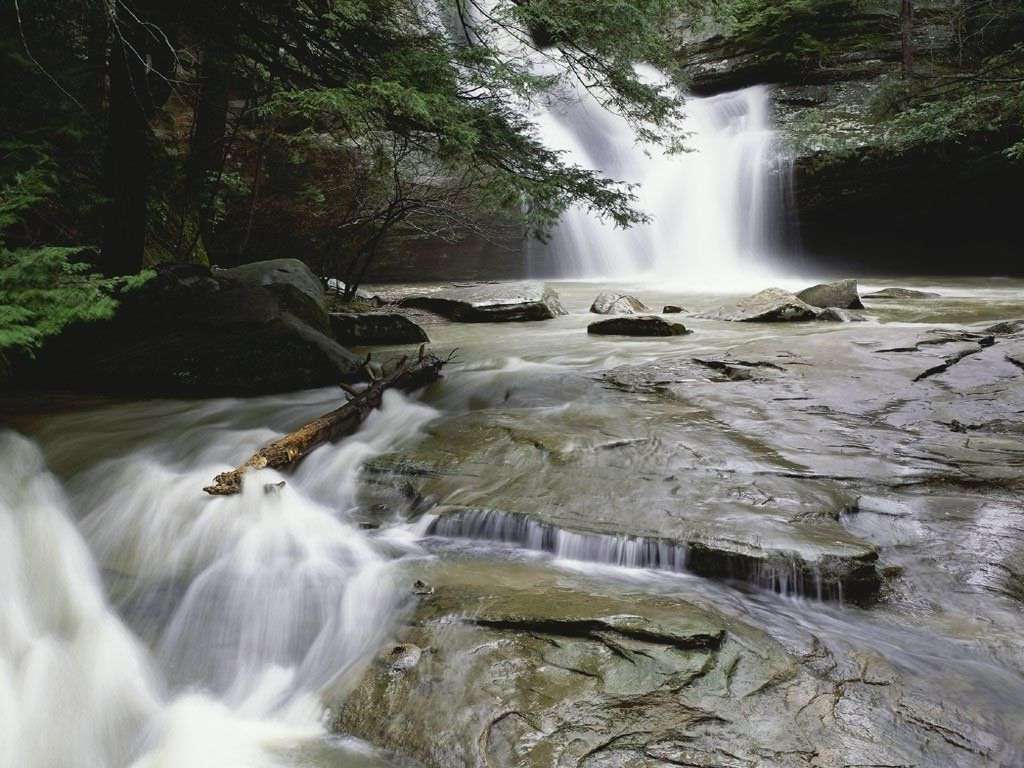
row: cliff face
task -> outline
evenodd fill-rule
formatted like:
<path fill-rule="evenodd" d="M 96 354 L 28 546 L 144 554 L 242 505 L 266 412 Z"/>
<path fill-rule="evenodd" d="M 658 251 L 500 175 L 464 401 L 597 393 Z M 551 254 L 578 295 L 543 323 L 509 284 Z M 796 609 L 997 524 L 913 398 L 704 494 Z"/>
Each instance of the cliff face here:
<path fill-rule="evenodd" d="M 679 74 L 691 92 L 702 97 L 759 83 L 773 83 L 777 122 L 794 155 L 796 204 L 793 215 L 802 237 L 805 264 L 825 269 L 990 274 L 1020 274 L 1024 267 L 1019 258 L 1024 238 L 1016 217 L 1024 166 L 1006 150 L 1024 138 L 1020 40 L 1024 37 L 1024 11 L 1019 4 L 957 0 L 916 4 L 911 37 L 914 61 L 911 78 L 903 78 L 899 2 L 877 3 L 829 0 L 798 2 L 783 0 L 772 9 L 775 15 L 751 23 L 752 13 L 720 23 L 705 21 L 689 25 L 679 51 Z M 735 4 L 749 10 L 764 5 L 746 0 Z"/>

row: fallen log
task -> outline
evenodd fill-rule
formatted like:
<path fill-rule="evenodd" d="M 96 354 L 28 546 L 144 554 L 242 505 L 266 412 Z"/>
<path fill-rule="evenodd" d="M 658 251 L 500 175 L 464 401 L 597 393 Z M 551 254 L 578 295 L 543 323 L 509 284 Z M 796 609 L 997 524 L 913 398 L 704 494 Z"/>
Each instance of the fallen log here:
<path fill-rule="evenodd" d="M 344 405 L 305 424 L 294 431 L 262 447 L 245 462 L 234 470 L 216 475 L 212 485 L 203 488 L 210 495 L 234 495 L 241 491 L 243 476 L 248 472 L 265 468 L 282 469 L 296 464 L 318 446 L 354 432 L 372 411 L 381 405 L 384 390 L 392 388 L 408 391 L 417 389 L 439 378 L 443 367 L 448 361 L 432 355 L 426 355 L 421 347 L 419 359 L 412 362 L 403 357 L 391 373 L 384 375 L 373 374 L 367 359 L 366 370 L 372 381 L 362 392 L 347 386 L 342 386 L 349 398 Z"/>

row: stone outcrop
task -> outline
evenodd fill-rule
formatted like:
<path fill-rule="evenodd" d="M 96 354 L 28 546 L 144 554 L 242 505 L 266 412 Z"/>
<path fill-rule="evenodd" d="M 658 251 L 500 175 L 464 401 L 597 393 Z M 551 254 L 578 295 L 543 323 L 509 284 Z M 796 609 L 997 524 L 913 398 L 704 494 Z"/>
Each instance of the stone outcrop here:
<path fill-rule="evenodd" d="M 567 313 L 560 303 L 557 293 L 550 287 L 541 282 L 520 282 L 516 283 L 482 283 L 464 286 L 442 287 L 422 292 L 413 293 L 400 297 L 397 303 L 401 306 L 426 310 L 458 322 L 502 322 L 547 320 Z"/>
<path fill-rule="evenodd" d="M 588 324 L 587 333 L 593 335 L 607 335 L 657 337 L 678 336 L 691 333 L 683 324 L 669 322 L 655 315 L 639 315 L 612 318 Z"/>
<path fill-rule="evenodd" d="M 796 296 L 779 288 L 768 288 L 754 295 L 701 314 L 702 318 L 738 322 L 770 322 L 815 320 L 818 316 L 819 311 Z"/>
<path fill-rule="evenodd" d="M 423 328 L 411 320 L 400 314 L 370 312 L 372 313 L 330 313 L 330 322 L 335 339 L 341 344 L 349 347 L 427 343 L 429 339 Z"/>
<path fill-rule="evenodd" d="M 651 310 L 636 297 L 628 294 L 621 294 L 610 292 L 603 292 L 596 297 L 590 308 L 590 313 L 609 315 L 613 314 L 626 315 L 649 313 Z"/>
<path fill-rule="evenodd" d="M 812 306 L 820 308 L 864 309 L 858 291 L 857 282 L 854 278 L 820 284 L 805 289 L 796 294 L 799 299 Z"/>
<path fill-rule="evenodd" d="M 35 362 L 25 366 L 19 377 L 23 382 L 100 392 L 172 396 L 248 395 L 316 387 L 361 378 L 361 361 L 334 340 L 318 280 L 300 261 L 281 260 L 229 270 L 210 270 L 194 265 L 159 266 L 156 276 L 137 290 L 125 294 L 112 320 L 72 327 L 46 344 Z"/>
<path fill-rule="evenodd" d="M 941 294 L 911 289 L 896 287 L 891 287 L 865 294 L 863 298 L 872 299 L 930 299 L 941 298 Z"/>
<path fill-rule="evenodd" d="M 987 768 L 995 767 L 983 718 L 934 708 L 929 697 L 941 696 L 941 680 L 907 678 L 879 654 L 835 644 L 777 638 L 701 601 L 701 608 L 683 598 L 615 594 L 594 580 L 519 564 L 489 564 L 487 570 L 436 561 L 420 572 L 437 590 L 421 599 L 412 619 L 400 629 L 398 641 L 385 647 L 346 699 L 334 705 L 334 728 L 414 759 L 427 768 L 514 766 L 521 768 L 591 768 L 619 766 L 718 768 L 794 768 L 799 765 L 838 768 L 853 765 L 955 765 L 966 754 Z"/>

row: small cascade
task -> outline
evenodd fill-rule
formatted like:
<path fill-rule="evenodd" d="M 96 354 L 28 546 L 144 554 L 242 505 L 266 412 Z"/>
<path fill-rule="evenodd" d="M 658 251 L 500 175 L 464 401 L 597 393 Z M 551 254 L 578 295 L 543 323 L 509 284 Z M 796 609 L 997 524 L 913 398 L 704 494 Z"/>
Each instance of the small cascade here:
<path fill-rule="evenodd" d="M 462 538 L 515 544 L 526 549 L 549 553 L 561 559 L 600 563 L 630 568 L 644 568 L 681 572 L 686 570 L 687 547 L 660 539 L 644 537 L 626 537 L 568 532 L 554 526 L 536 521 L 526 516 L 492 510 L 468 510 L 434 518 L 427 528 L 427 535 L 451 538 Z"/>
<path fill-rule="evenodd" d="M 786 226 L 792 195 L 792 160 L 772 128 L 771 90 L 763 85 L 707 98 L 686 98 L 687 152 L 668 154 L 659 148 L 639 145 L 629 123 L 604 109 L 584 89 L 577 89 L 574 99 L 554 104 L 538 117 L 541 137 L 576 163 L 635 186 L 636 206 L 651 217 L 650 223 L 623 230 L 579 207 L 567 212 L 548 243 L 531 243 L 528 248 L 528 267 L 536 277 L 624 279 L 674 284 L 693 290 L 736 290 L 763 286 L 775 258 L 793 246 Z M 643 73 L 651 81 L 662 77 L 648 67 Z"/>
<path fill-rule="evenodd" d="M 349 519 L 362 461 L 407 439 L 437 411 L 387 391 L 382 408 L 370 415 L 361 431 L 341 445 L 321 448 L 288 478 L 267 470 L 251 476 L 239 496 L 211 498 L 200 491 L 226 460 L 273 437 L 271 430 L 225 427 L 239 410 L 239 401 L 219 400 L 181 411 L 176 404 L 140 406 L 152 414 L 141 427 L 130 405 L 111 415 L 102 411 L 67 417 L 68 446 L 84 430 L 136 441 L 62 484 L 48 469 L 40 449 L 24 437 L 0 432 L 0 591 L 0 768 L 261 768 L 309 764 L 286 757 L 324 738 L 324 704 L 339 699 L 394 626 L 409 593 L 396 582 L 396 560 Z M 248 402 L 274 411 L 279 399 Z M 150 433 L 178 435 L 176 441 L 151 440 Z M 82 534 L 72 521 L 77 511 Z"/>
<path fill-rule="evenodd" d="M 556 526 L 535 520 L 524 514 L 482 509 L 463 509 L 430 516 L 419 528 L 428 536 L 512 544 L 527 550 L 549 553 L 558 559 L 602 564 L 628 568 L 658 570 L 746 582 L 775 593 L 810 599 L 843 601 L 842 580 L 824 577 L 817 567 L 792 557 L 757 558 L 723 550 L 716 553 L 705 544 L 682 543 L 654 537 L 612 535 L 566 531 Z"/>

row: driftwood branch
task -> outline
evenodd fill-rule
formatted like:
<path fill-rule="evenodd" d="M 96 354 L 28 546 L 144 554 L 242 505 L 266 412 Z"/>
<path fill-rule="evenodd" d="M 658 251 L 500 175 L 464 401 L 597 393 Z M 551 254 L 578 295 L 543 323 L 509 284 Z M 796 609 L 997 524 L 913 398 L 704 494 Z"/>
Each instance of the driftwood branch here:
<path fill-rule="evenodd" d="M 409 392 L 439 379 L 442 369 L 452 358 L 441 359 L 429 354 L 422 354 L 418 360 L 410 362 L 405 358 L 401 359 L 392 372 L 375 377 L 365 389 L 358 392 L 347 386 L 342 387 L 348 394 L 349 400 L 336 410 L 321 416 L 261 448 L 244 463 L 234 470 L 216 475 L 212 485 L 203 488 L 210 495 L 232 495 L 240 492 L 243 477 L 247 472 L 267 468 L 279 469 L 293 466 L 320 445 L 356 431 L 371 411 L 380 406 L 384 391 L 392 387 Z"/>

